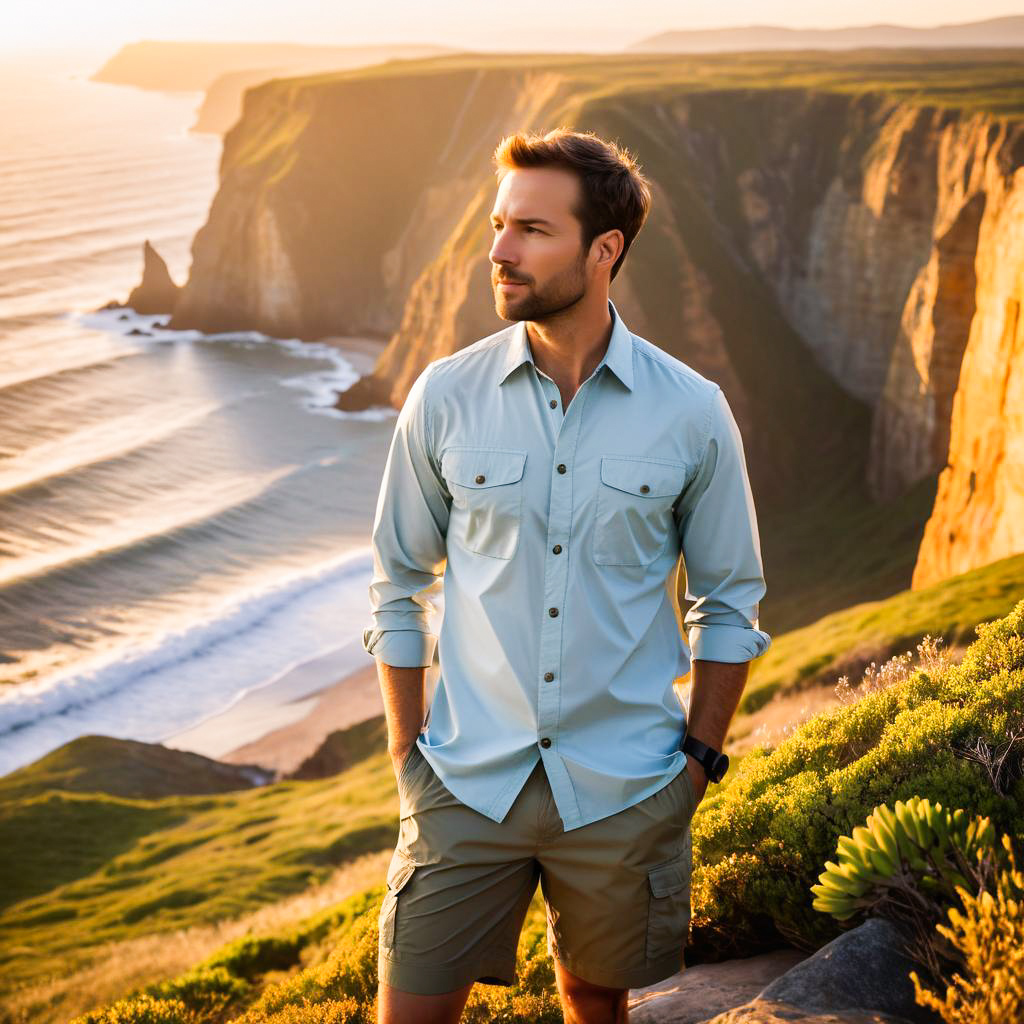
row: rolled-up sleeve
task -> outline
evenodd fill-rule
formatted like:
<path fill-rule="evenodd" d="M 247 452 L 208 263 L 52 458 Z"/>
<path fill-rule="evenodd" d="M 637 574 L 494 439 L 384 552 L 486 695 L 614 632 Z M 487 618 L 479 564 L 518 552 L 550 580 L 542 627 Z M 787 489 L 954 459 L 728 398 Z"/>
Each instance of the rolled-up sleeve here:
<path fill-rule="evenodd" d="M 696 472 L 683 493 L 675 513 L 686 574 L 686 599 L 695 601 L 683 617 L 692 659 L 737 663 L 748 661 L 764 653 L 772 642 L 769 634 L 757 627 L 759 602 L 766 592 L 755 509 L 746 468 L 741 435 L 721 387 L 717 387 L 711 399 L 704 445 Z"/>
<path fill-rule="evenodd" d="M 400 411 L 385 466 L 372 529 L 373 572 L 369 592 L 373 625 L 363 631 L 363 648 L 380 662 L 396 667 L 425 667 L 431 664 L 438 638 L 431 627 L 431 615 L 436 608 L 426 594 L 443 573 L 446 560 L 446 537 L 451 499 L 432 453 L 430 441 L 430 411 L 427 393 L 432 364 L 428 365 L 415 380 Z"/>

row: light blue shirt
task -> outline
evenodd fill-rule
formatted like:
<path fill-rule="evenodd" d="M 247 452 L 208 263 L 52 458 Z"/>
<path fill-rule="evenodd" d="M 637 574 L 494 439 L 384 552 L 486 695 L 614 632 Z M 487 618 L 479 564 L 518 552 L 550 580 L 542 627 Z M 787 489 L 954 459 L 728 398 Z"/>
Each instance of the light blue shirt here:
<path fill-rule="evenodd" d="M 524 321 L 428 364 L 413 383 L 398 417 L 383 475 L 372 534 L 374 569 L 369 591 L 373 625 L 363 632 L 363 648 L 386 665 L 430 666 L 437 644 L 439 675 L 418 746 L 445 786 L 462 802 L 500 823 L 540 758 L 565 830 L 580 827 L 639 802 L 670 782 L 686 765 L 680 746 L 687 720 L 672 683 L 691 668 L 666 585 L 684 557 L 689 607 L 684 621 L 693 658 L 738 663 L 758 657 L 772 638 L 758 627 L 758 605 L 765 592 L 757 524 L 739 431 L 721 387 L 628 329 L 610 301 L 613 328 L 604 357 L 563 411 L 558 386 L 534 362 Z M 443 615 L 438 638 L 430 624 L 439 577 L 443 579 Z"/>

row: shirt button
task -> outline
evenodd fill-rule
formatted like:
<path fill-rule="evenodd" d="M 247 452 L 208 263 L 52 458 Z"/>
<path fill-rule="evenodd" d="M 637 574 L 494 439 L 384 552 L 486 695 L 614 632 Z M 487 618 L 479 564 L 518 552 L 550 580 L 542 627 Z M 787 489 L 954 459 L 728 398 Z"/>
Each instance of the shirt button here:
<path fill-rule="evenodd" d="M 544 673 L 544 680 L 549 682 L 554 679 L 554 675 L 551 671 Z"/>
<path fill-rule="evenodd" d="M 557 471 L 562 474 L 566 473 L 566 468 L 565 464 L 559 464 L 557 467 Z"/>
<path fill-rule="evenodd" d="M 562 552 L 562 547 L 560 544 L 556 544 L 552 549 L 553 553 L 558 554 Z"/>
<path fill-rule="evenodd" d="M 548 609 L 550 617 L 557 617 L 558 613 L 558 609 L 556 607 L 552 607 Z"/>
<path fill-rule="evenodd" d="M 551 747 L 551 740 L 545 737 L 540 740 L 540 745 L 545 748 Z"/>
<path fill-rule="evenodd" d="M 556 408 L 557 406 L 557 400 L 552 399 L 549 404 L 551 408 Z"/>
<path fill-rule="evenodd" d="M 475 482 L 479 484 L 485 482 L 485 476 L 479 473 L 475 478 Z"/>
<path fill-rule="evenodd" d="M 647 484 L 643 484 L 640 488 L 641 493 L 648 493 L 650 489 L 648 485 Z"/>

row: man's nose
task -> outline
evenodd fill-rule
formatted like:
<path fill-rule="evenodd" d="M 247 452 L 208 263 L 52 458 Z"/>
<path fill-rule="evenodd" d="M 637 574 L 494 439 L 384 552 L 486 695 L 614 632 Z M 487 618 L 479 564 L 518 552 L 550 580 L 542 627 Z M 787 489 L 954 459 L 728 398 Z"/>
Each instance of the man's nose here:
<path fill-rule="evenodd" d="M 493 264 L 513 264 L 517 261 L 513 246 L 510 243 L 506 235 L 501 232 L 496 232 L 489 254 L 489 258 Z"/>

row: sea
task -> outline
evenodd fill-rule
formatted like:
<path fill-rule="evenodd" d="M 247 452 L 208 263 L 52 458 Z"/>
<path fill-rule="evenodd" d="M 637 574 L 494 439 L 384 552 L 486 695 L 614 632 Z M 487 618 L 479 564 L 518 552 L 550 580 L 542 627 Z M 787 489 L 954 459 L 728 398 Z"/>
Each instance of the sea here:
<path fill-rule="evenodd" d="M 347 413 L 331 408 L 336 395 L 367 370 L 342 342 L 305 342 L 248 331 L 210 335 L 162 328 L 168 317 L 99 310 L 112 299 L 123 303 L 141 277 L 144 240 L 151 241 L 179 285 L 189 277 L 192 238 L 205 221 L 217 184 L 221 137 L 190 132 L 202 93 L 160 93 L 88 80 L 108 54 L 88 52 L 51 59 L 0 58 L 0 550 L 0 776 L 88 733 L 161 743 L 228 709 L 246 695 L 291 675 L 309 693 L 372 661 L 361 646 L 362 628 L 368 624 L 369 540 L 378 488 L 396 416 L 389 408 Z"/>

